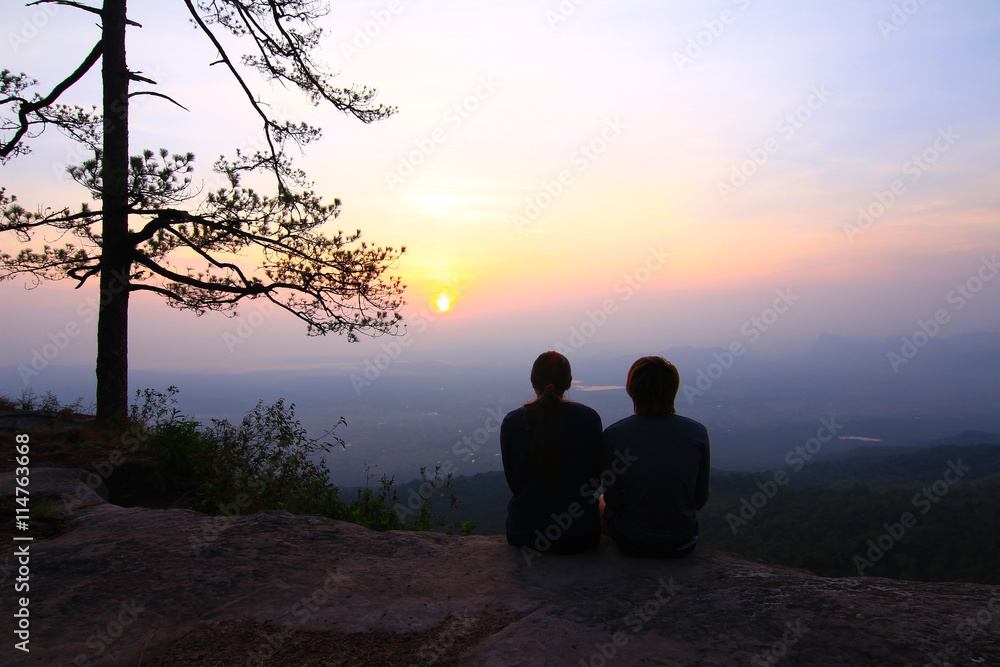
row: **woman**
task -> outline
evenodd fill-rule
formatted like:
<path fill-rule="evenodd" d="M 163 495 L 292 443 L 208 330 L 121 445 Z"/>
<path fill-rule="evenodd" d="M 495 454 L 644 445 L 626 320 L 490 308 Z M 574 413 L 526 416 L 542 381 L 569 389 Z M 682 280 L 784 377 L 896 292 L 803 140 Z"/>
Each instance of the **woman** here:
<path fill-rule="evenodd" d="M 637 556 L 667 558 L 684 556 L 694 550 L 698 539 L 697 511 L 706 504 L 708 496 L 710 457 L 708 433 L 703 425 L 691 419 L 677 415 L 674 404 L 680 382 L 677 369 L 663 358 L 650 356 L 638 359 L 629 370 L 625 389 L 633 401 L 634 415 L 609 426 L 604 432 L 602 462 L 615 475 L 605 475 L 605 491 L 601 499 L 601 512 L 606 531 L 624 552 Z"/>
<path fill-rule="evenodd" d="M 508 543 L 541 552 L 576 553 L 597 547 L 600 541 L 600 516 L 594 496 L 594 482 L 600 477 L 601 420 L 596 411 L 581 404 L 562 400 L 572 381 L 570 363 L 562 354 L 551 351 L 542 354 L 534 362 L 530 378 L 536 399 L 509 413 L 501 425 L 501 449 L 505 474 L 512 496 L 508 504 L 506 530 Z"/>

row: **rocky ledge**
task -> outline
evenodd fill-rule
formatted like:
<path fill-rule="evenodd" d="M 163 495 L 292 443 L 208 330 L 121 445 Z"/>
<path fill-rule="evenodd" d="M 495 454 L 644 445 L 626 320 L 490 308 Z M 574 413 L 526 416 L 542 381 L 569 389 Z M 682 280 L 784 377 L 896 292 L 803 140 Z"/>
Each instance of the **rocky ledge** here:
<path fill-rule="evenodd" d="M 375 532 L 348 523 L 281 512 L 214 518 L 190 511 L 117 507 L 88 492 L 85 472 L 41 468 L 31 472 L 32 507 L 50 497 L 49 512 L 63 514 L 61 530 L 29 544 L 27 592 L 13 592 L 22 542 L 0 551 L 3 583 L 2 612 L 6 626 L 2 664 L 53 666 L 78 665 L 499 665 L 852 665 L 1000 664 L 1000 587 L 970 584 L 919 583 L 872 578 L 829 579 L 705 549 L 680 562 L 626 558 L 607 540 L 596 552 L 575 556 L 544 555 L 530 560 L 500 537 L 454 537 L 431 533 Z M 29 597 L 30 653 L 14 649 L 18 597 Z M 13 493 L 13 474 L 0 475 L 0 495 Z"/>

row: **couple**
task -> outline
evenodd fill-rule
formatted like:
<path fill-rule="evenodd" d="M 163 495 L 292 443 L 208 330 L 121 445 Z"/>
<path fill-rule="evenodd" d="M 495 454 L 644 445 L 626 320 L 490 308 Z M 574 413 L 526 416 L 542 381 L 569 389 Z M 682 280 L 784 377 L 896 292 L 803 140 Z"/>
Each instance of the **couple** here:
<path fill-rule="evenodd" d="M 506 479 L 513 495 L 508 504 L 506 527 L 508 543 L 540 552 L 577 553 L 598 547 L 602 533 L 610 536 L 622 552 L 639 557 L 671 558 L 685 556 L 696 548 L 698 532 L 696 513 L 708 499 L 709 465 L 709 442 L 706 428 L 698 422 L 675 414 L 674 401 L 680 384 L 677 369 L 662 357 L 641 357 L 629 369 L 625 389 L 632 399 L 635 414 L 617 422 L 603 431 L 600 416 L 591 408 L 562 398 L 572 381 L 569 359 L 553 350 L 537 357 L 530 376 L 537 398 L 506 416 L 501 427 L 501 449 Z M 605 492 L 598 498 L 596 494 L 601 485 Z"/>

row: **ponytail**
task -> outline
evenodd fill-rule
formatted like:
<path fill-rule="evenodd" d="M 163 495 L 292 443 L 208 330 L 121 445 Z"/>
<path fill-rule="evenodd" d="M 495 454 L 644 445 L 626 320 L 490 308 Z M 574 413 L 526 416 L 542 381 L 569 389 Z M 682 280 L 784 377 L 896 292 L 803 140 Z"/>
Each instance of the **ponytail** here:
<path fill-rule="evenodd" d="M 568 448 L 563 421 L 563 393 L 568 390 L 572 380 L 568 358 L 556 352 L 545 352 L 537 358 L 532 368 L 531 379 L 534 388 L 541 391 L 537 398 L 524 406 L 528 437 L 529 460 L 554 489 L 562 481 L 564 464 L 568 454 Z"/>

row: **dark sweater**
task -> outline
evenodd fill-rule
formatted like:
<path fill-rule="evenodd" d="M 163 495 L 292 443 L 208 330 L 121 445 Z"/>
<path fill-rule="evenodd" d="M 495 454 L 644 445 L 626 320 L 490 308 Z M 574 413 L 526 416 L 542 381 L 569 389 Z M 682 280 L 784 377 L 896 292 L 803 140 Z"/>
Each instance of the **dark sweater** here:
<path fill-rule="evenodd" d="M 585 492 L 591 480 L 599 478 L 602 424 L 599 416 L 593 409 L 578 403 L 566 401 L 563 405 L 563 422 L 569 453 L 561 471 L 561 479 L 555 487 L 531 464 L 525 409 L 520 408 L 509 413 L 502 422 L 500 438 L 504 471 L 512 496 L 508 504 L 506 527 L 508 541 L 514 544 L 534 546 L 538 540 L 538 531 L 553 541 L 584 538 L 590 534 L 599 539 L 600 521 L 597 500 Z"/>
<path fill-rule="evenodd" d="M 616 533 L 632 541 L 653 544 L 678 543 L 687 542 L 698 534 L 697 510 L 702 508 L 708 499 L 710 456 L 708 433 L 703 424 L 682 416 L 645 417 L 634 415 L 617 422 L 605 429 L 602 450 L 602 467 L 605 487 L 606 517 L 610 519 Z"/>

